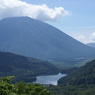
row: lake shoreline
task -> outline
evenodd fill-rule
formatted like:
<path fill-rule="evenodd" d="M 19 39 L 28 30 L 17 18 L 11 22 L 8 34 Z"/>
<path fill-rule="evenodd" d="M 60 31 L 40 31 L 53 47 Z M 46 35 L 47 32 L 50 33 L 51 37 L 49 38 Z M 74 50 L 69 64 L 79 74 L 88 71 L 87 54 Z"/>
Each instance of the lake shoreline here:
<path fill-rule="evenodd" d="M 36 81 L 32 82 L 35 83 L 39 83 L 43 85 L 57 85 L 59 79 L 66 76 L 66 74 L 63 74 L 59 72 L 58 74 L 46 75 L 40 75 L 36 77 Z"/>

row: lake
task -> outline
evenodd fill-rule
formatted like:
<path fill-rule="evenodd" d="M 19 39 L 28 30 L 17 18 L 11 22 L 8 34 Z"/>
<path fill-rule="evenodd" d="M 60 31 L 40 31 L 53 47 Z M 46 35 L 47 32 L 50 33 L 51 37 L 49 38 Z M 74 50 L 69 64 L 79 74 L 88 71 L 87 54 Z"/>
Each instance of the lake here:
<path fill-rule="evenodd" d="M 66 76 L 66 74 L 62 74 L 60 73 L 56 75 L 51 75 L 41 76 L 37 76 L 36 79 L 38 79 L 34 82 L 38 83 L 43 84 L 48 84 L 57 85 L 57 81 L 62 77 Z"/>

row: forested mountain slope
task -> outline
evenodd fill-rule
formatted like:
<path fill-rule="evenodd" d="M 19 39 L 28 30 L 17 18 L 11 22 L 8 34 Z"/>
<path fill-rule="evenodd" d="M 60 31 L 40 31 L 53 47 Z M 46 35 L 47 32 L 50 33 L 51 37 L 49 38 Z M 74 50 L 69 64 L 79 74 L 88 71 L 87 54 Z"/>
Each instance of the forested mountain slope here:
<path fill-rule="evenodd" d="M 63 85 L 86 85 L 84 86 L 91 85 L 95 85 L 95 60 L 94 60 L 90 62 L 80 68 L 76 71 L 72 73 L 71 74 L 66 76 L 67 77 L 61 78 L 58 82 L 60 86 L 60 84 Z"/>
<path fill-rule="evenodd" d="M 72 72 L 65 77 L 61 78 L 58 82 L 58 86 L 51 86 L 48 88 L 53 94 L 54 95 L 95 95 L 95 60 L 92 61 L 81 67 L 77 70 L 73 72 Z"/>
<path fill-rule="evenodd" d="M 32 58 L 19 55 L 7 52 L 0 52 L 0 74 L 1 78 L 3 76 L 11 76 L 9 75 L 13 76 L 13 75 L 15 76 L 17 81 L 23 80 L 26 81 L 32 81 L 32 79 L 35 80 L 35 78 L 37 75 L 46 74 L 50 74 L 58 72 L 58 69 L 54 68 L 56 67 L 54 66 L 48 62 L 36 59 L 37 58 Z"/>
<path fill-rule="evenodd" d="M 13 17 L 11 18 L 7 18 L 0 20 L 0 51 L 11 52 L 27 56 L 35 57 L 40 59 L 49 60 L 63 60 L 77 58 L 81 57 L 92 58 L 95 56 L 95 49 L 87 46 L 81 43 L 69 36 L 64 33 L 56 28 L 52 26 L 37 20 L 27 17 Z"/>

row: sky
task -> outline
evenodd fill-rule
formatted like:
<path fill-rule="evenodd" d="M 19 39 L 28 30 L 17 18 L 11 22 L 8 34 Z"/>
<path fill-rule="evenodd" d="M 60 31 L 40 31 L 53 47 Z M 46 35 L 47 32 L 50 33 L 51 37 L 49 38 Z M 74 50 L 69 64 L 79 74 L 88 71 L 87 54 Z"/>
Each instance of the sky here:
<path fill-rule="evenodd" d="M 53 26 L 61 30 L 65 33 L 69 35 L 75 39 L 76 39 L 81 42 L 87 44 L 85 43 L 90 43 L 95 42 L 95 0 L 0 0 L 0 19 L 6 18 L 7 17 L 24 16 L 28 16 L 33 18 L 36 19 L 40 20 Z"/>

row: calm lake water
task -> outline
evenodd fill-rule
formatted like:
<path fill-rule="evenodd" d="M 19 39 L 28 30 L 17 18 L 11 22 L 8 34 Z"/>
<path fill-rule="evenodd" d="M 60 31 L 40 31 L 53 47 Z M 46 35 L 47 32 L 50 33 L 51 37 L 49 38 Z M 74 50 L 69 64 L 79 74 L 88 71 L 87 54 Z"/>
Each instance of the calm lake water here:
<path fill-rule="evenodd" d="M 50 84 L 57 85 L 57 81 L 62 77 L 66 76 L 66 74 L 62 74 L 60 73 L 56 75 L 49 75 L 43 76 L 39 76 L 35 77 L 38 79 L 34 82 L 38 83 L 43 84 Z"/>

